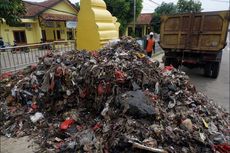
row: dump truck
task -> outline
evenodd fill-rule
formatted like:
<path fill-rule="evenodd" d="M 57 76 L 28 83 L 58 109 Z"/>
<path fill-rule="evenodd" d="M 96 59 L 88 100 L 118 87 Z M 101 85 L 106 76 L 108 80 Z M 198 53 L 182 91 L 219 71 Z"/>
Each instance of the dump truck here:
<path fill-rule="evenodd" d="M 226 45 L 226 39 L 228 34 L 229 18 L 229 11 L 217 11 L 213 12 L 208 12 L 192 13 L 178 14 L 166 16 L 161 16 L 160 41 L 160 45 L 165 52 L 164 61 L 165 65 L 172 65 L 176 68 L 181 65 L 191 68 L 199 67 L 204 69 L 204 75 L 208 77 L 217 78 L 219 73 L 222 55 L 222 51 Z"/>

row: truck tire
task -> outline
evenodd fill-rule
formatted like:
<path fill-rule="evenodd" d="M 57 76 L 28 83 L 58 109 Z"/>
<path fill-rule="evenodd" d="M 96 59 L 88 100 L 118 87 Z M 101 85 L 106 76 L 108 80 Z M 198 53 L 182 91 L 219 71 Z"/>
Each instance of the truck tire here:
<path fill-rule="evenodd" d="M 209 77 L 211 76 L 211 62 L 210 64 L 209 62 L 205 64 L 204 69 L 204 76 Z"/>
<path fill-rule="evenodd" d="M 211 77 L 213 78 L 217 78 L 219 74 L 220 64 L 220 62 L 213 62 L 212 65 L 212 73 Z"/>
<path fill-rule="evenodd" d="M 205 64 L 204 70 L 204 74 L 206 77 L 217 78 L 219 74 L 220 64 L 220 62 L 209 62 Z"/>

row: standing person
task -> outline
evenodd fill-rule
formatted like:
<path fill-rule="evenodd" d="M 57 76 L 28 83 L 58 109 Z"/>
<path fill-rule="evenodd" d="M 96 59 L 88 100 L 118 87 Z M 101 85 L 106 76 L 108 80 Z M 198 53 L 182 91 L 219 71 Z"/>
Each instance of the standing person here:
<path fill-rule="evenodd" d="M 150 32 L 149 37 L 149 38 L 146 43 L 146 48 L 145 48 L 147 53 L 147 57 L 148 55 L 151 59 L 152 56 L 152 53 L 155 49 L 155 41 L 153 37 L 154 33 L 152 32 Z"/>

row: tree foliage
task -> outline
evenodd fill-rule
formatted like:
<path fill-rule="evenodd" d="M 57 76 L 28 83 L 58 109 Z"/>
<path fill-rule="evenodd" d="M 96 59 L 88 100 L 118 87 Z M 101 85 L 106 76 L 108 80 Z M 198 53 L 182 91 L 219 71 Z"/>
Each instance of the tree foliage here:
<path fill-rule="evenodd" d="M 178 14 L 179 13 L 188 13 L 197 12 L 201 12 L 202 10 L 201 5 L 202 7 L 202 3 L 200 1 L 188 0 L 178 0 L 177 5 Z"/>
<path fill-rule="evenodd" d="M 79 12 L 80 10 L 80 3 L 78 1 L 76 4 L 75 2 L 75 6 Z"/>
<path fill-rule="evenodd" d="M 163 2 L 160 6 L 155 9 L 155 14 L 160 15 L 165 15 L 177 13 L 177 6 L 173 4 L 175 3 L 167 3 Z"/>
<path fill-rule="evenodd" d="M 153 28 L 154 32 L 159 33 L 160 31 L 160 19 L 161 15 L 166 15 L 173 14 L 177 13 L 177 6 L 173 4 L 175 3 L 167 3 L 163 2 L 160 6 L 155 9 L 155 11 L 152 23 L 153 24 Z"/>
<path fill-rule="evenodd" d="M 134 1 L 132 0 L 104 0 L 107 6 L 107 8 L 111 13 L 114 16 L 118 18 L 118 23 L 119 21 L 121 25 L 120 28 L 120 34 L 123 35 L 126 29 L 128 24 L 132 21 L 133 21 L 134 15 Z M 141 12 L 142 8 L 143 8 L 142 4 L 142 0 L 136 0 L 136 17 L 138 17 Z"/>
<path fill-rule="evenodd" d="M 6 22 L 6 24 L 11 25 L 15 25 L 20 23 L 21 22 L 20 18 L 26 13 L 24 5 L 22 1 L 23 0 L 0 0 L 0 22 L 3 22 L 3 18 Z"/>
<path fill-rule="evenodd" d="M 201 12 L 202 10 L 202 3 L 200 1 L 188 0 L 178 0 L 177 6 L 172 3 L 164 3 L 164 2 L 159 6 L 155 9 L 155 11 L 152 24 L 153 24 L 153 26 L 154 32 L 159 33 L 160 33 L 160 17 L 163 15 L 170 15 L 178 13 L 182 13 L 197 12 Z"/>

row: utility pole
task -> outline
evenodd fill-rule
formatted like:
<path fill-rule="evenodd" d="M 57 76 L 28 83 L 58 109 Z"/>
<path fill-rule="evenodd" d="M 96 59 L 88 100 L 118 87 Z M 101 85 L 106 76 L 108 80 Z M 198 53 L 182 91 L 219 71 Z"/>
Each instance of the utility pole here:
<path fill-rule="evenodd" d="M 135 36 L 136 22 L 136 0 L 134 0 L 134 16 L 133 29 L 134 36 Z"/>

